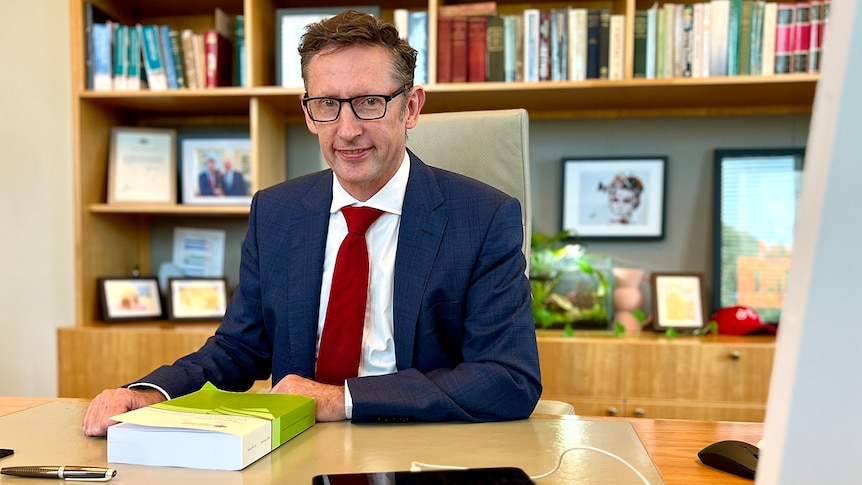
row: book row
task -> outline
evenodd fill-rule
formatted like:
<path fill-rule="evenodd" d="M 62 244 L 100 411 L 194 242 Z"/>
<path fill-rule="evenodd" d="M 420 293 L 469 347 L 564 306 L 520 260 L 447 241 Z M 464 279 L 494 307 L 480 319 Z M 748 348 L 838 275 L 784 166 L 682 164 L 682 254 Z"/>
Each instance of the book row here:
<path fill-rule="evenodd" d="M 824 34 L 828 20 L 829 0 L 818 0 L 790 3 L 777 3 L 760 0 L 712 0 L 708 2 L 689 4 L 667 3 L 644 10 L 636 10 L 634 24 L 634 62 L 633 77 L 641 78 L 700 77 L 746 75 L 764 75 L 819 72 Z"/>
<path fill-rule="evenodd" d="M 242 15 L 230 17 L 217 8 L 215 16 L 215 27 L 201 32 L 195 32 L 190 29 L 177 30 L 166 25 L 125 25 L 109 20 L 88 24 L 87 55 L 87 86 L 97 91 L 132 91 L 144 89 L 155 90 L 213 88 L 222 86 L 247 85 L 245 75 L 244 20 Z"/>

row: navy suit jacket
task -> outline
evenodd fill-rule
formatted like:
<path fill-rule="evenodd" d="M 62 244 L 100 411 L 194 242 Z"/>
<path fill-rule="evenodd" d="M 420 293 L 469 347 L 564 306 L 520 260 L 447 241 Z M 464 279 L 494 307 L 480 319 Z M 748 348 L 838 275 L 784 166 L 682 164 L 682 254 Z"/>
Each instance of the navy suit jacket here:
<path fill-rule="evenodd" d="M 525 418 L 531 413 L 541 393 L 537 345 L 530 307 L 531 295 L 522 252 L 523 233 L 520 203 L 514 198 L 475 180 L 426 165 L 410 152 L 411 166 L 402 212 L 395 263 L 393 310 L 397 373 L 347 379 L 354 405 L 352 422 L 389 421 L 493 421 Z M 274 384 L 289 373 L 314 378 L 320 292 L 332 190 L 332 172 L 328 170 L 295 179 L 261 191 L 253 197 L 248 231 L 242 247 L 240 281 L 221 326 L 202 349 L 154 372 L 140 381 L 159 385 L 174 397 L 199 389 L 207 379 L 222 389 L 248 390 L 255 380 L 271 376 Z"/>

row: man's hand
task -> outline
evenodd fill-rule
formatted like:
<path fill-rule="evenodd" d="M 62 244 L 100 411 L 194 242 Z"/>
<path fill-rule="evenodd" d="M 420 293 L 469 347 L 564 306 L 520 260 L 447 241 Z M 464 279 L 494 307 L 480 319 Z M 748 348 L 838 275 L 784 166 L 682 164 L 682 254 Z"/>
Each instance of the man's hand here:
<path fill-rule="evenodd" d="M 328 421 L 340 421 L 346 419 L 344 387 L 324 384 L 294 374 L 290 374 L 285 377 L 272 388 L 271 393 L 279 393 L 294 394 L 314 398 L 316 402 L 316 420 L 321 422 Z"/>
<path fill-rule="evenodd" d="M 105 390 L 90 402 L 85 415 L 82 427 L 85 434 L 89 436 L 106 436 L 107 428 L 118 422 L 110 419 L 112 416 L 160 402 L 165 400 L 164 395 L 157 390 L 135 390 L 124 388 Z"/>

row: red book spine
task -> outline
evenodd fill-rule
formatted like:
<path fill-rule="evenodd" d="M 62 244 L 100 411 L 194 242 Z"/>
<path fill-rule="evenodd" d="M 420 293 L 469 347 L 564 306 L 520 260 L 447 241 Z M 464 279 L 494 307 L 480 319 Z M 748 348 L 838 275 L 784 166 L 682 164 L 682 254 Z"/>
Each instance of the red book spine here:
<path fill-rule="evenodd" d="M 450 17 L 438 17 L 438 24 L 437 51 L 437 72 L 436 74 L 438 83 L 447 83 L 452 81 L 452 35 L 453 19 Z"/>
<path fill-rule="evenodd" d="M 793 72 L 808 72 L 808 57 L 810 46 L 810 33 L 811 29 L 810 16 L 810 2 L 796 2 L 796 10 L 794 31 L 794 53 Z"/>
<path fill-rule="evenodd" d="M 453 17 L 452 38 L 452 82 L 467 82 L 467 33 L 468 27 L 467 17 Z"/>
<path fill-rule="evenodd" d="M 223 86 L 230 86 L 232 78 L 232 50 L 230 41 L 226 38 L 218 33 L 216 29 L 210 29 L 204 32 L 204 49 L 205 57 L 206 87 L 211 88 Z"/>
<path fill-rule="evenodd" d="M 486 82 L 486 54 L 487 18 L 483 16 L 477 16 L 468 18 L 468 82 Z"/>
<path fill-rule="evenodd" d="M 795 4 L 791 3 L 779 3 L 777 9 L 775 51 L 775 74 L 781 74 L 793 72 L 794 25 L 795 11 Z"/>

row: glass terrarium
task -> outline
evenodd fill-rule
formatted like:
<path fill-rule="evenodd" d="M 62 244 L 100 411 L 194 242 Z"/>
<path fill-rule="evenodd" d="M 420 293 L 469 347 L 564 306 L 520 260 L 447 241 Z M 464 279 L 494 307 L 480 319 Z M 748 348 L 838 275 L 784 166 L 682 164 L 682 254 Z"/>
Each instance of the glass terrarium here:
<path fill-rule="evenodd" d="M 570 336 L 574 329 L 585 329 L 608 330 L 612 325 L 612 260 L 607 257 L 586 254 L 582 245 L 567 243 L 570 234 L 564 231 L 551 237 L 534 231 L 531 243 L 530 279 L 533 298 L 532 305 L 533 316 L 537 327 L 546 329 L 561 328 Z"/>

